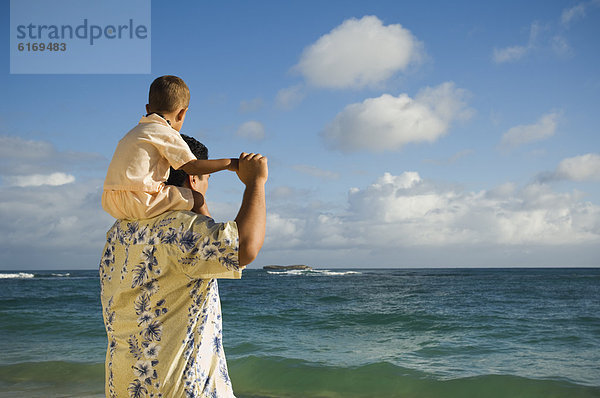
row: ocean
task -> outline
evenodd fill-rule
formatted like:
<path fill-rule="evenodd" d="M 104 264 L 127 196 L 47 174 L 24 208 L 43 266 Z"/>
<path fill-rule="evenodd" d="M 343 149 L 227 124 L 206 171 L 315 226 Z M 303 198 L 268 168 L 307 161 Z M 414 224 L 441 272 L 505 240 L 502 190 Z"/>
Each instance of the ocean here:
<path fill-rule="evenodd" d="M 283 271 L 247 270 L 241 280 L 219 280 L 223 314 L 224 345 L 236 397 L 408 397 L 412 398 L 519 397 L 600 397 L 600 269 L 338 269 L 306 271 Z M 0 397 L 102 397 L 106 342 L 99 297 L 99 280 L 96 270 L 77 271 L 0 271 Z"/>

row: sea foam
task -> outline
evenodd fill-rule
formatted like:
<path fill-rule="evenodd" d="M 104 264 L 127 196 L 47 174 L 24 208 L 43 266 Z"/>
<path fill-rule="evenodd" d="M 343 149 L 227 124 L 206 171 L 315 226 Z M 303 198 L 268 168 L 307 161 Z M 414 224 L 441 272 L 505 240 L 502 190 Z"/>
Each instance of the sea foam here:
<path fill-rule="evenodd" d="M 35 275 L 30 273 L 26 273 L 20 272 L 22 273 L 0 273 L 0 279 L 21 279 L 34 278 Z"/>
<path fill-rule="evenodd" d="M 273 271 L 267 271 L 268 274 L 276 275 L 297 276 L 301 276 L 305 275 L 312 276 L 341 276 L 348 275 L 361 274 L 361 272 L 353 271 L 335 271 L 316 269 L 312 269 L 310 270 L 295 270 Z"/>

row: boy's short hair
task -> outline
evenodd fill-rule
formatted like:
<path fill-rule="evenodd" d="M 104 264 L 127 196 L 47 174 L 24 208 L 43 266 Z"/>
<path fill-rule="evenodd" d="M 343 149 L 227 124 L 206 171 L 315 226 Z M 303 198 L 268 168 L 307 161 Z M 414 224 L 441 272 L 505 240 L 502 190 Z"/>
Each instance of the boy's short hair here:
<path fill-rule="evenodd" d="M 189 88 L 183 80 L 176 76 L 166 75 L 157 78 L 153 81 L 150 87 L 148 104 L 151 112 L 159 112 L 168 113 L 189 107 L 190 93 Z"/>
<path fill-rule="evenodd" d="M 182 133 L 181 136 L 190 148 L 191 152 L 195 155 L 197 159 L 201 159 L 205 160 L 208 159 L 208 150 L 205 145 L 204 145 L 192 137 L 188 136 Z M 171 167 L 170 170 L 170 174 L 168 179 L 166 182 L 167 185 L 173 185 L 177 186 L 182 187 L 188 176 L 188 174 L 183 169 L 176 170 Z"/>

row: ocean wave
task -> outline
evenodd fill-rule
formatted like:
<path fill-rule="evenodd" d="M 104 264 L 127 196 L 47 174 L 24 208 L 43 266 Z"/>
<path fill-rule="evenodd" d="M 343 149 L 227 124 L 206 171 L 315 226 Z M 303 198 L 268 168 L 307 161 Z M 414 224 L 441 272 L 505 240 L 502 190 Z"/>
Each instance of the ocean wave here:
<path fill-rule="evenodd" d="M 64 273 L 45 272 L 41 273 L 19 272 L 13 272 L 11 273 L 0 273 L 0 279 L 20 279 L 43 278 L 67 278 L 71 277 L 71 273 L 68 272 Z"/>
<path fill-rule="evenodd" d="M 329 296 L 324 296 L 317 299 L 317 301 L 318 301 L 326 303 L 338 303 L 347 302 L 350 300 L 347 298 L 335 295 L 331 295 Z"/>
<path fill-rule="evenodd" d="M 0 273 L 0 279 L 23 279 L 34 278 L 35 276 L 34 274 L 28 273 L 21 272 L 17 273 Z"/>
<path fill-rule="evenodd" d="M 104 396 L 104 363 L 84 363 L 61 361 L 45 361 L 43 362 L 27 362 L 0 366 L 0 397 L 19 397 L 44 398 L 75 397 L 98 398 Z"/>
<path fill-rule="evenodd" d="M 585 386 L 564 380 L 534 379 L 511 375 L 496 375 L 492 374 L 451 379 L 443 379 L 427 373 L 394 365 L 387 362 L 379 362 L 353 367 L 344 367 L 328 365 L 281 357 L 266 357 L 248 356 L 242 358 L 229 360 L 229 369 L 236 396 L 296 398 L 297 397 L 410 397 L 414 398 L 437 397 L 451 398 L 478 397 L 510 398 L 518 396 L 532 398 L 563 397 L 598 397 L 600 386 Z"/>
<path fill-rule="evenodd" d="M 361 274 L 361 272 L 355 271 L 336 271 L 316 269 L 310 270 L 295 270 L 273 271 L 267 271 L 268 274 L 276 275 L 293 276 L 340 276 Z"/>
<path fill-rule="evenodd" d="M 68 277 L 72 274 L 68 273 L 51 273 L 51 276 L 56 277 Z"/>
<path fill-rule="evenodd" d="M 425 372 L 394 365 L 388 362 L 378 362 L 357 366 L 337 366 L 277 356 L 250 356 L 228 359 L 229 372 L 237 397 L 276 397 L 283 398 L 344 397 L 348 398 L 371 397 L 410 397 L 415 398 L 438 397 L 451 398 L 486 397 L 499 398 L 526 397 L 530 398 L 569 397 L 590 398 L 600 396 L 600 386 L 586 386 L 563 379 L 536 379 L 504 374 L 491 374 L 449 379 L 444 379 Z M 15 396 L 55 397 L 62 396 L 79 397 L 102 396 L 104 377 L 104 365 L 100 363 L 82 363 L 58 361 L 13 364 L 0 366 L 0 393 L 9 392 Z"/>

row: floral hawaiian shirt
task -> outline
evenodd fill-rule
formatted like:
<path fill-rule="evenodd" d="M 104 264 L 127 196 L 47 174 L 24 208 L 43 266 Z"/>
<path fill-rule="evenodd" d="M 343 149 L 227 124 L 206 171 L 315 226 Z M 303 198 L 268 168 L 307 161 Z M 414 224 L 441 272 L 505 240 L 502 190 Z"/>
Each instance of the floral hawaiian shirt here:
<path fill-rule="evenodd" d="M 99 268 L 103 314 L 108 340 L 105 387 L 106 397 L 234 397 L 223 348 L 221 309 L 216 278 L 241 278 L 241 270 L 238 263 L 238 232 L 236 222 L 216 223 L 210 218 L 185 211 L 171 211 L 154 218 L 136 221 L 117 220 L 107 234 L 107 241 Z"/>

